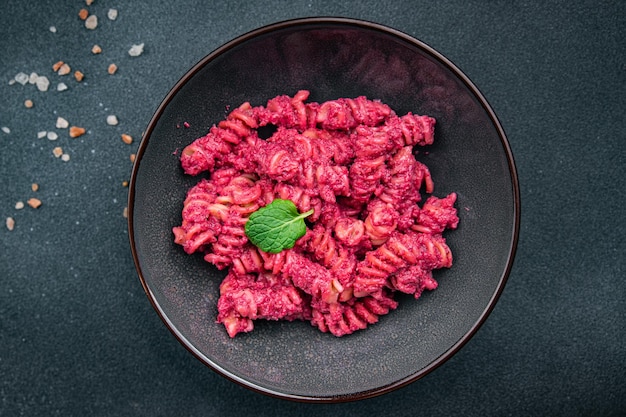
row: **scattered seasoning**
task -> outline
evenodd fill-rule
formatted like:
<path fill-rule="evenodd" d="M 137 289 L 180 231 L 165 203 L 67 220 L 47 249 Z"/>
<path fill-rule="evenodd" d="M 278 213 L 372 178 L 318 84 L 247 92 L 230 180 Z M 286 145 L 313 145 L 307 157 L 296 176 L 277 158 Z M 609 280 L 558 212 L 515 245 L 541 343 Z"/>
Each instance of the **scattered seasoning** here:
<path fill-rule="evenodd" d="M 101 47 L 97 44 L 92 47 L 91 52 L 94 54 L 100 54 L 102 51 Z"/>
<path fill-rule="evenodd" d="M 31 190 L 34 192 L 38 191 L 39 187 L 40 186 L 36 183 L 32 183 L 34 184 L 31 184 Z"/>
<path fill-rule="evenodd" d="M 86 5 L 88 5 L 88 6 L 92 4 L 93 2 L 93 0 L 86 0 Z"/>
<path fill-rule="evenodd" d="M 19 72 L 14 78 L 15 81 L 22 85 L 24 85 L 28 82 L 29 78 L 28 75 L 22 72 Z"/>
<path fill-rule="evenodd" d="M 67 90 L 68 88 L 66 84 L 62 82 L 60 82 L 57 86 L 57 91 L 59 91 L 59 92 Z"/>
<path fill-rule="evenodd" d="M 136 158 L 136 154 L 132 153 L 129 158 L 132 164 L 133 163 L 134 163 Z"/>
<path fill-rule="evenodd" d="M 128 54 L 131 56 L 135 57 L 140 55 L 143 53 L 144 43 L 140 43 L 142 44 L 133 44 L 131 48 L 129 49 Z"/>
<path fill-rule="evenodd" d="M 67 63 L 63 63 L 59 69 L 57 73 L 59 74 L 57 75 L 66 75 L 70 73 L 71 72 L 71 68 Z"/>
<path fill-rule="evenodd" d="M 78 70 L 74 72 L 74 78 L 77 80 L 75 81 L 81 82 L 83 80 L 84 76 L 84 75 L 80 70 L 79 72 Z"/>
<path fill-rule="evenodd" d="M 43 92 L 47 91 L 50 83 L 47 77 L 43 76 L 38 76 L 36 79 L 35 83 L 38 89 Z"/>
<path fill-rule="evenodd" d="M 70 155 L 66 153 L 65 153 L 61 156 L 61 160 L 65 162 L 68 162 L 70 159 Z"/>
<path fill-rule="evenodd" d="M 85 134 L 86 130 L 84 128 L 76 126 L 72 126 L 71 128 L 70 126 L 69 133 L 70 137 L 75 138 L 76 138 Z"/>
<path fill-rule="evenodd" d="M 7 217 L 6 220 L 6 228 L 10 231 L 12 231 L 13 230 L 15 226 L 15 222 L 13 218 L 11 217 Z"/>
<path fill-rule="evenodd" d="M 25 206 L 25 205 L 22 201 L 18 201 L 17 203 L 16 201 L 15 208 L 16 210 L 20 210 L 24 208 Z"/>
<path fill-rule="evenodd" d="M 124 218 L 128 218 L 128 207 L 124 207 L 123 212 L 123 216 Z"/>
<path fill-rule="evenodd" d="M 97 27 L 98 23 L 98 20 L 96 15 L 91 15 L 85 19 L 85 27 L 88 29 L 93 30 Z"/>
<path fill-rule="evenodd" d="M 49 29 L 50 32 L 55 33 L 57 32 L 57 30 L 55 26 L 50 26 Z"/>
<path fill-rule="evenodd" d="M 113 64 L 110 64 L 107 70 L 107 72 L 111 75 L 115 74 L 116 70 L 117 72 L 117 68 L 118 68 L 116 64 L 112 63 Z"/>
<path fill-rule="evenodd" d="M 58 136 L 56 132 L 51 131 L 47 132 L 47 135 L 46 135 L 49 140 L 57 140 L 58 138 Z"/>
<path fill-rule="evenodd" d="M 115 21 L 118 15 L 118 11 L 115 9 L 109 9 L 107 15 L 108 18 L 113 21 L 114 19 Z"/>
<path fill-rule="evenodd" d="M 9 134 L 10 134 L 11 130 L 8 127 L 4 126 L 1 129 L 4 133 Z"/>
<path fill-rule="evenodd" d="M 88 10 L 84 8 L 83 8 L 79 11 L 78 15 L 81 20 L 86 20 L 89 14 Z"/>
<path fill-rule="evenodd" d="M 36 209 L 42 205 L 42 201 L 36 198 L 30 198 L 27 202 L 28 205 L 35 209 Z"/>
<path fill-rule="evenodd" d="M 191 125 L 187 122 L 184 122 L 183 125 L 185 128 L 189 128 L 190 126 Z"/>
<path fill-rule="evenodd" d="M 128 181 L 124 180 L 126 181 L 122 181 L 122 186 L 124 187 L 128 187 L 129 184 Z"/>
<path fill-rule="evenodd" d="M 60 129 L 68 128 L 69 124 L 69 122 L 65 119 L 61 117 L 58 117 L 56 123 L 56 127 Z"/>
<path fill-rule="evenodd" d="M 59 71 L 59 70 L 64 63 L 63 61 L 57 61 L 52 67 L 53 71 L 55 72 Z"/>
<path fill-rule="evenodd" d="M 32 100 L 28 99 L 26 100 L 25 100 L 24 104 L 26 108 L 32 108 L 33 106 L 34 105 Z"/>
<path fill-rule="evenodd" d="M 106 120 L 107 124 L 113 126 L 117 125 L 118 124 L 118 120 L 116 116 L 114 115 L 109 115 Z"/>
<path fill-rule="evenodd" d="M 45 138 L 47 134 L 47 132 L 45 131 L 40 131 L 37 133 L 37 137 L 40 139 Z"/>
<path fill-rule="evenodd" d="M 133 140 L 133 139 L 130 135 L 126 134 L 122 134 L 121 137 L 122 141 L 127 144 L 132 144 Z"/>
<path fill-rule="evenodd" d="M 62 156 L 63 155 L 63 151 L 61 147 L 55 147 L 52 152 L 55 157 L 58 158 Z"/>
<path fill-rule="evenodd" d="M 36 84 L 37 80 L 39 77 L 37 73 L 36 72 L 32 72 L 29 76 L 28 81 L 30 84 Z"/>

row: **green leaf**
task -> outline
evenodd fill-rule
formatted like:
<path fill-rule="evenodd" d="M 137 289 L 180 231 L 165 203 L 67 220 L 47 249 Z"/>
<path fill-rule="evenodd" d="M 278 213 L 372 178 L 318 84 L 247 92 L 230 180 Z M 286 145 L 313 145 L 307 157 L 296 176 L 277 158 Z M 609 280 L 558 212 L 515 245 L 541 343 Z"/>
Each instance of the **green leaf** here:
<path fill-rule="evenodd" d="M 251 214 L 245 226 L 245 232 L 249 240 L 262 251 L 270 253 L 278 253 L 285 249 L 292 248 L 297 240 L 306 233 L 306 226 L 304 219 L 313 213 L 313 209 L 303 213 L 299 213 L 294 203 L 289 200 L 275 199 L 268 205 L 259 209 Z"/>

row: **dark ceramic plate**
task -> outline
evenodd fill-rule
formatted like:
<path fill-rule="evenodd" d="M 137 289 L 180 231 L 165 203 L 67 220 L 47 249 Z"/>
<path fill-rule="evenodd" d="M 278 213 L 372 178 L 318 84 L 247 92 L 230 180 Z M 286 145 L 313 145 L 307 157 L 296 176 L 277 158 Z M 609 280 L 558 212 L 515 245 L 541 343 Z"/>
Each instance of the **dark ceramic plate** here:
<path fill-rule="evenodd" d="M 518 238 L 520 211 L 518 182 L 511 151 L 500 123 L 484 97 L 465 75 L 442 55 L 421 42 L 398 31 L 374 23 L 338 18 L 309 18 L 278 23 L 250 32 L 218 48 L 192 68 L 172 89 L 157 110 L 140 145 L 132 175 L 129 198 L 129 229 L 132 251 L 141 282 L 155 310 L 178 340 L 196 357 L 218 373 L 253 390 L 274 396 L 302 401 L 333 402 L 360 399 L 388 392 L 423 377 L 457 352 L 487 318 L 502 291 L 511 268 Z M 431 169 L 438 197 L 456 191 L 460 220 L 459 229 L 445 233 L 456 260 L 452 268 L 435 272 L 440 287 L 416 300 L 409 297 L 401 299 L 399 308 L 367 329 L 342 338 L 323 333 L 305 322 L 257 322 L 253 332 L 230 339 L 221 324 L 215 322 L 219 283 L 224 274 L 203 261 L 201 257 L 188 256 L 173 242 L 172 227 L 180 224 L 182 204 L 187 190 L 199 179 L 182 174 L 177 153 L 224 117 L 228 109 L 247 101 L 257 106 L 280 94 L 292 95 L 301 89 L 311 90 L 310 102 L 362 95 L 388 103 L 399 115 L 411 112 L 436 117 L 436 142 L 420 158 Z"/>

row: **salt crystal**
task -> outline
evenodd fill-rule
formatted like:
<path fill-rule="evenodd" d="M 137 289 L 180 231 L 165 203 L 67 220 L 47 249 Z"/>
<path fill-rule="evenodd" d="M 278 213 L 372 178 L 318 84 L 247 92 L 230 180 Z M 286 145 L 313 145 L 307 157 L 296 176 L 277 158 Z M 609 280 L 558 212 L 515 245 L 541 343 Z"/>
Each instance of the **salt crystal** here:
<path fill-rule="evenodd" d="M 11 130 L 8 127 L 4 126 L 1 129 L 4 133 L 9 134 L 10 134 Z"/>
<path fill-rule="evenodd" d="M 64 91 L 68 89 L 68 87 L 65 83 L 61 82 L 57 85 L 57 91 Z"/>
<path fill-rule="evenodd" d="M 28 82 L 31 84 L 36 84 L 37 81 L 39 77 L 37 73 L 33 72 L 32 72 L 29 77 Z"/>
<path fill-rule="evenodd" d="M 13 78 L 9 80 L 8 84 L 10 85 L 14 85 L 16 82 L 17 81 Z"/>
<path fill-rule="evenodd" d="M 70 160 L 70 155 L 65 153 L 65 154 L 62 155 L 61 158 L 62 161 L 67 162 Z"/>
<path fill-rule="evenodd" d="M 142 44 L 134 45 L 136 44 L 132 45 L 132 46 L 128 52 L 130 56 L 131 56 L 135 57 L 140 55 L 143 53 L 144 43 L 140 43 Z"/>
<path fill-rule="evenodd" d="M 47 133 L 46 131 L 40 131 L 37 133 L 37 137 L 40 139 L 46 137 Z"/>
<path fill-rule="evenodd" d="M 69 126 L 69 122 L 65 119 L 61 117 L 59 117 L 57 118 L 56 127 L 59 128 L 66 128 Z"/>
<path fill-rule="evenodd" d="M 109 115 L 106 120 L 108 125 L 112 125 L 113 126 L 118 124 L 118 120 L 116 116 L 114 115 Z"/>
<path fill-rule="evenodd" d="M 57 32 L 57 30 L 55 26 L 50 26 L 49 28 L 50 32 L 55 33 Z"/>
<path fill-rule="evenodd" d="M 9 231 L 11 231 L 14 229 L 15 223 L 14 219 L 11 217 L 7 217 L 6 220 L 6 226 Z"/>
<path fill-rule="evenodd" d="M 29 80 L 29 76 L 26 74 L 22 72 L 20 72 L 14 77 L 15 81 L 21 84 L 21 85 L 25 85 L 28 81 Z"/>
<path fill-rule="evenodd" d="M 85 27 L 88 29 L 92 30 L 96 28 L 98 24 L 98 21 L 97 16 L 92 14 L 85 20 Z"/>
<path fill-rule="evenodd" d="M 24 202 L 22 201 L 18 201 L 17 203 L 16 201 L 15 208 L 16 210 L 20 210 L 24 208 L 25 206 Z"/>
<path fill-rule="evenodd" d="M 110 20 L 116 20 L 116 19 L 118 15 L 118 11 L 115 9 L 109 9 L 107 15 Z"/>
<path fill-rule="evenodd" d="M 48 133 L 47 131 L 47 138 L 50 140 L 56 140 L 58 139 L 58 135 L 54 132 L 53 131 L 49 131 Z"/>
<path fill-rule="evenodd" d="M 47 91 L 50 83 L 47 77 L 43 76 L 39 76 L 36 81 L 37 88 L 41 91 Z"/>

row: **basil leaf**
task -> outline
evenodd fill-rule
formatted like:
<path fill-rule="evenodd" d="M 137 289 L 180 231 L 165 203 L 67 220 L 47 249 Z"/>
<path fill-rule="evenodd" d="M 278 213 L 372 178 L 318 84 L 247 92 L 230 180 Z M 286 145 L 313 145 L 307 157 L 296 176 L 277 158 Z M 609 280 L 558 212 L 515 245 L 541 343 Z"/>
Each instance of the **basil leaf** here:
<path fill-rule="evenodd" d="M 249 240 L 262 251 L 270 253 L 278 253 L 285 249 L 292 248 L 297 240 L 306 233 L 306 226 L 304 219 L 313 213 L 313 209 L 303 213 L 299 213 L 294 203 L 289 200 L 275 199 L 268 205 L 259 209 L 251 214 L 245 225 L 245 232 Z"/>

